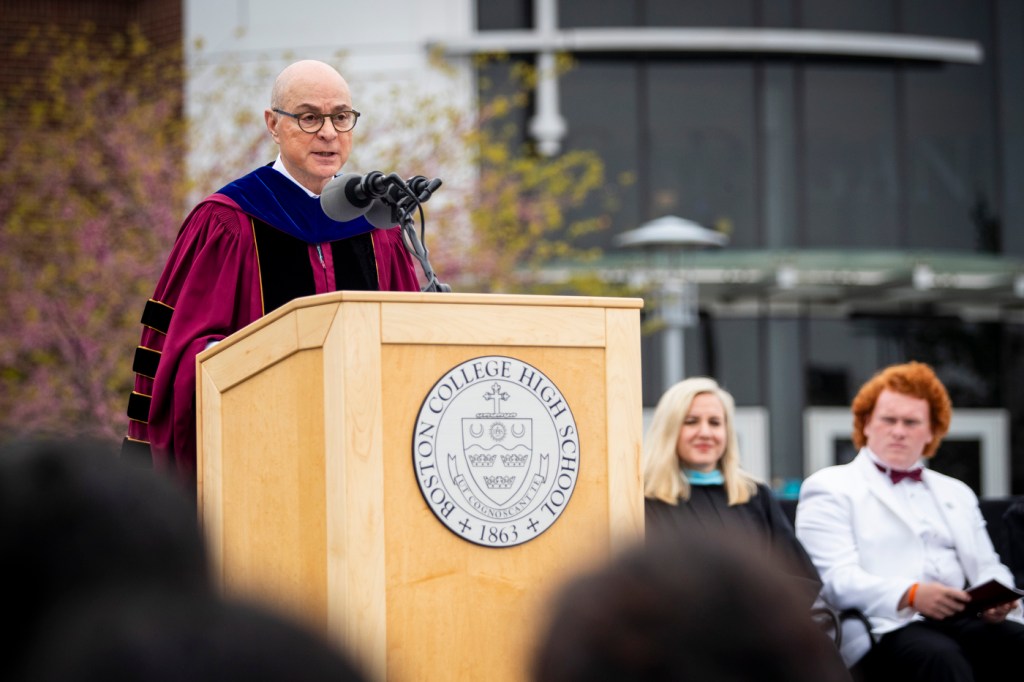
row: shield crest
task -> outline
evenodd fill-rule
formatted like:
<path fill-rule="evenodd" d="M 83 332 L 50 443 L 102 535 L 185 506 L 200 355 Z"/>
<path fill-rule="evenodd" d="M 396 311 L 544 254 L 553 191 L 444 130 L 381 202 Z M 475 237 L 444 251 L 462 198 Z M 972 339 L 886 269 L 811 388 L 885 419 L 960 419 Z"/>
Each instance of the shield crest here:
<path fill-rule="evenodd" d="M 518 498 L 527 479 L 533 453 L 532 420 L 525 418 L 479 416 L 462 420 L 463 442 L 463 457 L 472 482 L 478 493 L 500 507 Z"/>

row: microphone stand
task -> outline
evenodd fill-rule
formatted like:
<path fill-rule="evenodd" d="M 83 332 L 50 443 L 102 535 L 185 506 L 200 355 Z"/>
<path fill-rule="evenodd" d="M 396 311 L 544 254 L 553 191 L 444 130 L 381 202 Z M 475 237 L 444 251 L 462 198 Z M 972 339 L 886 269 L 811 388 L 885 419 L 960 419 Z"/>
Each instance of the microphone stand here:
<path fill-rule="evenodd" d="M 450 285 L 440 282 L 429 262 L 429 251 L 417 234 L 412 214 L 414 210 L 419 209 L 421 225 L 424 221 L 422 205 L 441 186 L 442 181 L 436 178 L 429 181 L 420 175 L 412 178 L 407 183 L 394 173 L 387 178 L 406 195 L 394 200 L 391 193 L 381 198 L 384 203 L 391 207 L 393 220 L 399 224 L 405 247 L 419 262 L 427 281 L 426 285 L 421 288 L 421 292 L 451 292 Z"/>

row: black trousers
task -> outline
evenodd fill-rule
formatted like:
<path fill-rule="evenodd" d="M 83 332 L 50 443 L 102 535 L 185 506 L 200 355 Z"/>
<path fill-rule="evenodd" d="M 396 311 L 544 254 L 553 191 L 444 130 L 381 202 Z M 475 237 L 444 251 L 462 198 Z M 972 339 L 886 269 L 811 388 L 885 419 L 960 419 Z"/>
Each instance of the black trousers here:
<path fill-rule="evenodd" d="M 927 620 L 912 623 L 882 636 L 875 646 L 851 669 L 855 679 L 865 682 L 980 682 L 1006 678 L 998 676 L 1000 671 L 1017 669 L 1020 664 L 1020 653 L 1024 648 L 1024 625 L 1009 620 L 998 623 L 989 623 L 974 616 L 953 618 L 941 621 Z"/>

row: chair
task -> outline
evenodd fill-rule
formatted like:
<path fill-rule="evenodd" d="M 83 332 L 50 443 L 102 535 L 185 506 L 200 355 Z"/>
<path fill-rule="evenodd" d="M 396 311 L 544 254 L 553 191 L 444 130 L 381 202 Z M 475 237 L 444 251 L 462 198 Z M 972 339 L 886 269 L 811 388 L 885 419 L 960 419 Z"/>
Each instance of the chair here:
<path fill-rule="evenodd" d="M 836 614 L 840 625 L 847 620 L 855 620 L 860 622 L 863 626 L 868 634 L 871 648 L 877 643 L 877 638 L 872 629 L 871 623 L 865 614 L 857 608 L 849 608 L 841 610 Z"/>
<path fill-rule="evenodd" d="M 819 600 L 810 610 L 811 618 L 833 641 L 837 649 L 841 648 L 842 640 L 842 619 L 841 614 L 831 607 Z"/>

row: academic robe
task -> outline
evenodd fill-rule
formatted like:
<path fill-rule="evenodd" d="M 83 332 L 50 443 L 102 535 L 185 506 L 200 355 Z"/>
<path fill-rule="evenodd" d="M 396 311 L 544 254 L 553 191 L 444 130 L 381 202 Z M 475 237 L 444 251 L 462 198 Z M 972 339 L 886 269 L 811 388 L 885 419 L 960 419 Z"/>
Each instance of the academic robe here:
<path fill-rule="evenodd" d="M 690 500 L 679 500 L 677 505 L 671 505 L 656 499 L 645 498 L 645 513 L 648 535 L 659 538 L 688 537 L 695 533 L 712 537 L 742 533 L 760 556 L 779 564 L 811 605 L 817 596 L 822 584 L 814 564 L 797 538 L 793 527 L 769 487 L 759 482 L 756 493 L 747 503 L 730 506 L 724 485 L 691 485 Z"/>
<path fill-rule="evenodd" d="M 132 364 L 137 378 L 128 406 L 129 425 L 123 451 L 128 456 L 151 457 L 155 469 L 173 470 L 185 485 L 194 487 L 196 476 L 195 356 L 213 342 L 220 340 L 297 297 L 341 290 L 377 290 L 420 291 L 419 280 L 398 228 L 375 230 L 363 217 L 347 222 L 335 222 L 324 214 L 316 197 L 310 197 L 300 186 L 267 165 L 230 184 L 200 202 L 183 223 L 151 299 L 146 303 L 141 322 L 144 330 Z"/>

